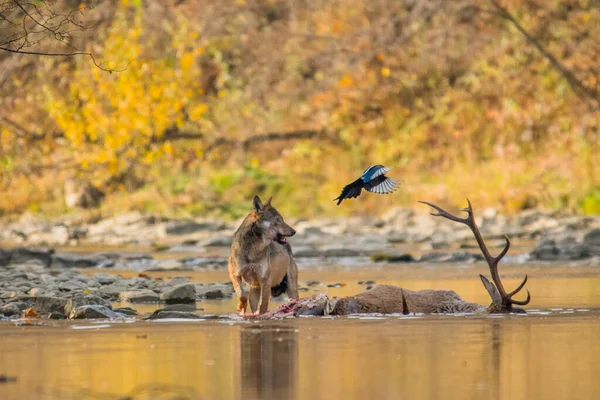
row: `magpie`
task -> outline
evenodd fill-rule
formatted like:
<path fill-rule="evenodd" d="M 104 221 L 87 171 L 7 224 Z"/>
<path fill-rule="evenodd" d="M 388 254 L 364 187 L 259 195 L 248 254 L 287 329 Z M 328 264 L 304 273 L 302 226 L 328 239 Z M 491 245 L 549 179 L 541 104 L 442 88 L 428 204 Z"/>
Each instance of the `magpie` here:
<path fill-rule="evenodd" d="M 383 166 L 384 165 L 373 165 L 365 170 L 361 177 L 344 187 L 339 197 L 333 200 L 337 202 L 337 206 L 345 199 L 355 198 L 359 196 L 363 188 L 370 192 L 382 194 L 386 194 L 394 192 L 399 187 L 400 183 L 383 175 L 391 169 Z"/>

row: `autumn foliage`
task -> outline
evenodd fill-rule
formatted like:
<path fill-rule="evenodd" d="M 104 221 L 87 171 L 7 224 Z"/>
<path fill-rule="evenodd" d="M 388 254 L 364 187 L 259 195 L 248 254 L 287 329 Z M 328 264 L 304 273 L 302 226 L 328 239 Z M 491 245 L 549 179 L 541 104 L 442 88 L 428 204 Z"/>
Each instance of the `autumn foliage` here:
<path fill-rule="evenodd" d="M 62 184 L 67 178 L 91 182 L 108 193 L 101 210 L 108 213 L 137 209 L 167 214 L 239 216 L 246 212 L 252 194 L 274 195 L 283 212 L 299 216 L 378 211 L 394 205 L 408 205 L 421 198 L 442 202 L 465 197 L 509 212 L 529 207 L 546 206 L 600 214 L 599 100 L 600 10 L 592 1 L 532 1 L 344 0 L 322 2 L 270 0 L 247 2 L 243 0 L 150 2 L 124 1 L 100 1 L 79 7 L 95 26 L 73 39 L 76 45 L 94 53 L 105 68 L 125 70 L 108 74 L 84 57 L 50 59 L 1 54 L 0 166 L 4 196 L 0 202 L 4 214 L 28 210 L 52 213 L 65 212 Z M 389 174 L 404 184 L 394 196 L 366 196 L 337 208 L 332 201 L 343 185 L 356 178 L 364 168 L 377 162 L 398 167 Z M 530 38 L 501 11 L 505 8 Z"/>

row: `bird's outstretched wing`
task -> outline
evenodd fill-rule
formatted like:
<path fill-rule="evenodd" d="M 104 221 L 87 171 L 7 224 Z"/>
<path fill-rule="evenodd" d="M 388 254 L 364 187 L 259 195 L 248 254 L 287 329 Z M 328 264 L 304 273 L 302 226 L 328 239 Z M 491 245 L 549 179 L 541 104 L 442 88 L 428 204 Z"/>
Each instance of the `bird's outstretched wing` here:
<path fill-rule="evenodd" d="M 355 181 L 347 185 L 343 188 L 341 193 L 334 201 L 338 200 L 337 205 L 339 205 L 344 199 L 355 198 L 359 196 L 362 190 L 364 184 L 362 179 L 360 178 Z"/>
<path fill-rule="evenodd" d="M 362 175 L 361 178 L 366 183 L 384 174 L 392 169 L 393 168 L 389 168 L 382 165 L 373 165 L 365 170 Z"/>
<path fill-rule="evenodd" d="M 380 175 L 375 178 L 364 184 L 365 189 L 370 192 L 382 194 L 386 194 L 394 192 L 398 188 L 400 184 L 396 181 L 383 175 Z"/>

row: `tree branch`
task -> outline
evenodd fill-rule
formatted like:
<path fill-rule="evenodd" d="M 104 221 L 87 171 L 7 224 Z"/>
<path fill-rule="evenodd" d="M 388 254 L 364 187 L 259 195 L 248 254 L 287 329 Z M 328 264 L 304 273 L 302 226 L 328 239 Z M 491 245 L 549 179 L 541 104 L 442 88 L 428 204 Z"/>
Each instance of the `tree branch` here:
<path fill-rule="evenodd" d="M 60 53 L 53 53 L 30 51 L 26 51 L 18 49 L 12 49 L 5 47 L 0 47 L 0 49 L 5 51 L 19 54 L 30 55 L 42 56 L 59 57 L 69 57 L 82 55 L 86 55 L 90 57 L 95 66 L 102 70 L 110 73 L 117 72 L 121 72 L 127 70 L 132 61 L 129 61 L 125 67 L 121 69 L 112 69 L 103 67 L 102 64 L 98 64 L 94 56 L 91 52 L 84 52 Z"/>
<path fill-rule="evenodd" d="M 591 107 L 595 110 L 600 107 L 600 98 L 599 94 L 596 90 L 585 85 L 575 76 L 573 72 L 568 69 L 557 59 L 542 46 L 532 35 L 527 32 L 513 16 L 509 13 L 507 9 L 502 6 L 495 0 L 490 0 L 491 4 L 499 11 L 499 15 L 510 22 L 527 40 L 531 44 L 557 69 L 564 78 L 573 88 L 578 97 L 584 100 L 591 100 L 592 102 Z"/>

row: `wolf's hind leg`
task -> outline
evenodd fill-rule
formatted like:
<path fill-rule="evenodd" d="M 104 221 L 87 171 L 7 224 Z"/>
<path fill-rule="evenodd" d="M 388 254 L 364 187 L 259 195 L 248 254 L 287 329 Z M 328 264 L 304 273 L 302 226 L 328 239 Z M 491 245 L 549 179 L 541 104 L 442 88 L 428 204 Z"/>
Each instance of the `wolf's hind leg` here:
<path fill-rule="evenodd" d="M 256 312 L 258 308 L 260 300 L 261 291 L 260 287 L 251 287 L 250 290 L 249 295 L 250 309 L 252 313 Z"/>
<path fill-rule="evenodd" d="M 271 294 L 271 287 L 269 279 L 261 279 L 260 286 L 260 304 L 259 313 L 262 314 L 266 313 L 268 311 L 268 307 Z"/>
<path fill-rule="evenodd" d="M 298 271 L 297 266 L 294 260 L 290 258 L 290 264 L 288 269 L 287 278 L 287 284 L 286 293 L 289 298 L 295 299 L 299 298 L 298 287 Z"/>

